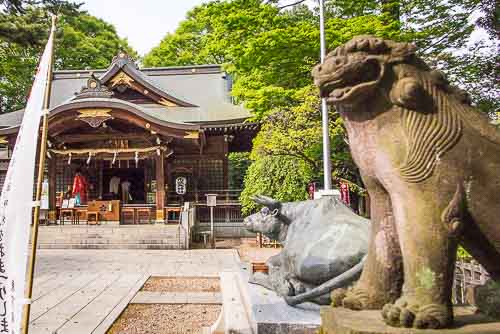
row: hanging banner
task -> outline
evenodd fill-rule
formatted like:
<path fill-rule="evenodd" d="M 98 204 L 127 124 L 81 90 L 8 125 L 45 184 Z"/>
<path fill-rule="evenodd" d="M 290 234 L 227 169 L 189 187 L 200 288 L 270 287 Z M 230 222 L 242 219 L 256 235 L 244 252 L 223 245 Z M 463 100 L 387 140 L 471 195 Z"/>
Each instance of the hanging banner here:
<path fill-rule="evenodd" d="M 341 182 L 340 184 L 340 188 L 341 198 L 344 203 L 349 206 L 350 204 L 350 194 L 349 185 L 345 182 Z"/>
<path fill-rule="evenodd" d="M 44 52 L 42 56 L 25 110 L 23 119 L 9 165 L 5 181 L 0 198 L 0 333 L 19 334 L 21 330 L 22 315 L 24 304 L 29 303 L 24 297 L 26 281 L 26 272 L 28 257 L 30 228 L 32 219 L 34 179 L 36 153 L 39 131 L 40 121 L 44 111 L 44 99 L 47 82 L 49 76 L 53 44 L 54 25 Z"/>

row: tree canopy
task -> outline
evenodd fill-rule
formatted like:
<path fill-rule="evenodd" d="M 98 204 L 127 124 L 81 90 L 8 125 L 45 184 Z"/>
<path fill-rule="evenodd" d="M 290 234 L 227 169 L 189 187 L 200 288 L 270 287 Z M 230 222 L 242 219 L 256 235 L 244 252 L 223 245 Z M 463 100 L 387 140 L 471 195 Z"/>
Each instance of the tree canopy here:
<path fill-rule="evenodd" d="M 133 56 L 138 55 L 128 44 L 126 40 L 119 37 L 114 27 L 108 23 L 74 7 L 70 6 L 63 10 L 67 15 L 60 15 L 58 22 L 56 36 L 55 60 L 54 64 L 56 69 L 68 69 L 101 68 L 106 67 L 119 50 L 123 49 Z M 36 34 L 30 34 L 27 39 L 22 33 L 15 38 L 5 38 L 3 34 L 6 30 L 0 21 L 0 112 L 8 112 L 20 109 L 24 106 L 35 72 L 39 56 L 48 37 L 50 21 L 47 7 L 42 6 L 24 6 L 21 13 L 2 13 L 2 20 L 7 16 L 14 16 L 37 24 Z"/>

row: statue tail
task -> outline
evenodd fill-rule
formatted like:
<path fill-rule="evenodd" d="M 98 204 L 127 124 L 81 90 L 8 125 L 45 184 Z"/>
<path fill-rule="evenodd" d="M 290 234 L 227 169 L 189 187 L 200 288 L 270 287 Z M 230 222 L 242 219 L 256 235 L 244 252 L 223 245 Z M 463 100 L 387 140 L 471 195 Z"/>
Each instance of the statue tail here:
<path fill-rule="evenodd" d="M 366 254 L 360 262 L 345 272 L 306 292 L 295 296 L 286 296 L 285 300 L 288 304 L 292 306 L 300 304 L 329 293 L 335 289 L 338 288 L 344 287 L 348 284 L 357 279 L 363 268 L 364 264 L 366 260 Z"/>

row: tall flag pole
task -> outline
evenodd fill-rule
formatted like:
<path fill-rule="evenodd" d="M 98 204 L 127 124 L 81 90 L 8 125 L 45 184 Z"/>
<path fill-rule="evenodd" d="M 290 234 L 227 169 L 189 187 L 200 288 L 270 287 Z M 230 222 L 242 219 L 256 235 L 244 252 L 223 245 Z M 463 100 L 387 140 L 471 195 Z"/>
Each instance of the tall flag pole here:
<path fill-rule="evenodd" d="M 29 315 L 32 293 L 34 271 L 36 254 L 42 184 L 44 173 L 48 128 L 48 113 L 51 81 L 52 77 L 53 54 L 56 19 L 53 15 L 50 35 L 39 65 L 26 107 L 13 152 L 0 198 L 0 333 L 17 334 L 21 333 L 28 334 Z M 33 192 L 36 157 L 41 118 L 43 118 L 42 125 L 42 136 L 40 140 L 38 175 L 35 201 L 33 201 Z M 30 224 L 33 217 L 31 259 L 27 267 L 30 241 Z M 25 273 L 28 266 L 28 275 Z M 23 307 L 25 313 L 23 318 Z"/>
<path fill-rule="evenodd" d="M 323 146 L 323 158 L 324 180 L 324 190 L 332 190 L 332 179 L 331 156 L 330 148 L 329 127 L 329 119 L 328 108 L 326 98 L 321 98 L 322 124 Z M 321 63 L 324 63 L 326 55 L 325 27 L 324 10 L 324 0 L 319 0 L 320 20 L 320 49 Z"/>

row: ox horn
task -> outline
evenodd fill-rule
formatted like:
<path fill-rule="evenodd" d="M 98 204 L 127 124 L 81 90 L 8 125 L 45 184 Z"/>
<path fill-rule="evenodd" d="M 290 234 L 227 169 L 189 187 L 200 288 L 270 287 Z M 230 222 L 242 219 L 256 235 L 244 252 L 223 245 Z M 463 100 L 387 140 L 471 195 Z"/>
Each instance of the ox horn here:
<path fill-rule="evenodd" d="M 263 205 L 267 207 L 272 210 L 277 209 L 279 209 L 281 206 L 281 202 L 278 201 L 270 197 L 269 197 L 262 195 L 256 195 L 258 196 L 253 196 L 252 199 L 255 203 Z"/>

